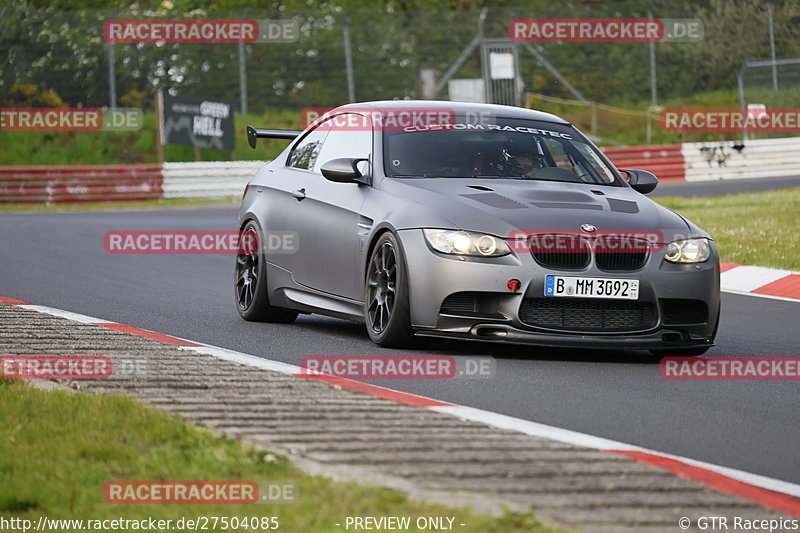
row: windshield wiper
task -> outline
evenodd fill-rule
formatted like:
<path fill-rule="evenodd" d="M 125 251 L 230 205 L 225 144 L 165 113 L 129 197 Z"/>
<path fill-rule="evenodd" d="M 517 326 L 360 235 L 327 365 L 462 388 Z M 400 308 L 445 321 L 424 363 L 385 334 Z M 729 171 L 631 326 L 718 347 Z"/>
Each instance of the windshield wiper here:
<path fill-rule="evenodd" d="M 431 174 L 415 175 L 410 174 L 406 175 L 400 174 L 390 176 L 393 178 L 432 178 L 455 179 L 465 179 L 470 178 L 467 176 L 448 176 Z"/>
<path fill-rule="evenodd" d="M 536 181 L 561 182 L 559 183 L 586 183 L 588 182 L 579 181 L 558 179 L 550 178 L 532 177 L 518 176 L 474 176 L 474 178 L 501 179 L 515 180 Z"/>
<path fill-rule="evenodd" d="M 471 176 L 474 178 L 483 179 L 503 179 L 524 180 L 530 180 L 535 178 L 528 178 L 520 176 L 507 176 L 487 175 L 479 175 L 475 176 Z"/>
<path fill-rule="evenodd" d="M 557 180 L 519 176 L 480 175 L 475 175 L 471 176 L 467 175 L 449 176 L 429 174 L 418 175 L 408 174 L 406 175 L 400 174 L 390 176 L 393 178 L 405 178 L 418 179 L 431 178 L 454 179 L 501 179 L 518 180 L 541 181 L 565 181 L 563 180 Z"/>

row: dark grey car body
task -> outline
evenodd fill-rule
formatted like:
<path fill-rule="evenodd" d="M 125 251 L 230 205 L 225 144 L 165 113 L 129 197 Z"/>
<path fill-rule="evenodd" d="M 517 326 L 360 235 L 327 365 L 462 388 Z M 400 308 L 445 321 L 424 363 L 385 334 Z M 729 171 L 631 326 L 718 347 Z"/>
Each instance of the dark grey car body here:
<path fill-rule="evenodd" d="M 240 210 L 241 227 L 253 220 L 263 233 L 296 232 L 298 248 L 292 253 L 266 253 L 266 275 L 269 304 L 281 308 L 365 321 L 365 273 L 373 245 L 384 231 L 395 235 L 407 272 L 410 323 L 416 335 L 478 340 L 592 348 L 672 349 L 709 347 L 713 342 L 719 315 L 719 259 L 711 237 L 682 216 L 650 200 L 621 179 L 612 186 L 587 183 L 470 177 L 389 178 L 386 173 L 384 131 L 373 129 L 367 162 L 360 163 L 364 176 L 359 182 L 341 183 L 327 179 L 318 171 L 324 160 L 305 171 L 287 165 L 293 150 L 310 133 L 306 129 L 277 157 L 260 169 L 248 185 Z M 540 263 L 531 253 L 515 252 L 499 257 L 462 257 L 435 252 L 423 236 L 423 228 L 463 230 L 505 238 L 521 229 L 579 228 L 585 223 L 600 229 L 660 231 L 664 243 L 686 238 L 707 238 L 712 245 L 709 260 L 695 264 L 676 264 L 665 261 L 662 253 L 652 253 L 633 270 L 608 272 L 592 257 L 583 268 L 562 270 Z M 573 298 L 544 299 L 544 278 L 548 274 L 639 279 L 639 297 L 634 303 Z M 446 106 L 461 114 L 479 112 L 497 117 L 529 120 L 571 129 L 575 136 L 591 143 L 565 121 L 554 115 L 512 107 L 444 102 L 389 101 L 341 106 L 331 115 L 351 109 L 384 111 L 399 106 Z M 508 280 L 520 280 L 520 289 L 513 293 L 508 286 Z M 629 317 L 622 321 L 595 319 L 595 316 Z M 359 159 L 366 154 L 338 154 Z"/>

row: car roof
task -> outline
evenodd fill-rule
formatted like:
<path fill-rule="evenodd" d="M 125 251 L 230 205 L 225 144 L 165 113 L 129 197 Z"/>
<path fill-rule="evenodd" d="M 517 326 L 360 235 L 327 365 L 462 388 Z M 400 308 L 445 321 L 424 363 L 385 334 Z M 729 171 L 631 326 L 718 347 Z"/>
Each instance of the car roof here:
<path fill-rule="evenodd" d="M 381 111 L 401 108 L 426 109 L 445 109 L 457 115 L 472 113 L 488 114 L 495 117 L 521 119 L 536 120 L 568 125 L 569 122 L 556 115 L 540 111 L 511 106 L 490 104 L 426 100 L 385 100 L 346 104 L 335 109 L 336 111 L 357 108 L 375 108 Z"/>

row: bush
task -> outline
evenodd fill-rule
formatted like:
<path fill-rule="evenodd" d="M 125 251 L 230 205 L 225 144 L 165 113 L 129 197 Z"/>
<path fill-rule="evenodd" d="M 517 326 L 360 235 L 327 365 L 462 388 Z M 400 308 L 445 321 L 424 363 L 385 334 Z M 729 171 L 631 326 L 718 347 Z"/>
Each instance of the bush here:
<path fill-rule="evenodd" d="M 17 83 L 12 86 L 7 96 L 5 105 L 9 107 L 67 107 L 66 103 L 55 93 L 49 90 L 40 90 L 37 86 L 30 84 L 21 84 Z"/>
<path fill-rule="evenodd" d="M 144 109 L 145 102 L 148 98 L 148 95 L 146 91 L 141 91 L 134 89 L 132 89 L 120 97 L 120 102 L 124 107 L 140 109 Z"/>

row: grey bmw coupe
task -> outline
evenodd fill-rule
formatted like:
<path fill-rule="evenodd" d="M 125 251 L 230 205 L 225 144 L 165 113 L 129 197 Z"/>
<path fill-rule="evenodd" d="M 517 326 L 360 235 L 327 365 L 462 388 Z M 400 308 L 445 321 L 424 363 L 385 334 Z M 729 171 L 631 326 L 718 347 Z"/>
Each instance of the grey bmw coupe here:
<path fill-rule="evenodd" d="M 345 105 L 326 112 L 302 131 L 248 129 L 249 142 L 254 148 L 259 137 L 291 139 L 283 153 L 257 171 L 244 192 L 239 218 L 242 237 L 235 268 L 235 294 L 239 315 L 250 321 L 291 322 L 300 313 L 317 313 L 364 322 L 371 339 L 381 346 L 403 347 L 417 336 L 568 347 L 649 350 L 658 354 L 697 356 L 713 345 L 720 309 L 719 259 L 712 237 L 687 219 L 645 197 L 658 184 L 655 176 L 643 170 L 618 170 L 592 142 L 566 121 L 551 114 L 507 106 L 425 101 L 386 101 Z"/>

